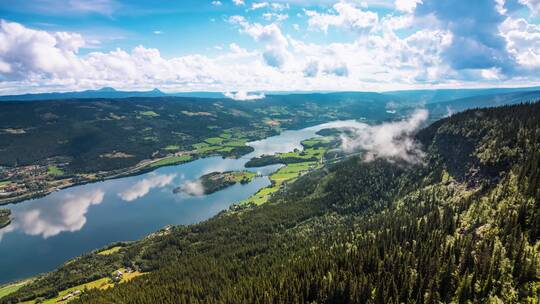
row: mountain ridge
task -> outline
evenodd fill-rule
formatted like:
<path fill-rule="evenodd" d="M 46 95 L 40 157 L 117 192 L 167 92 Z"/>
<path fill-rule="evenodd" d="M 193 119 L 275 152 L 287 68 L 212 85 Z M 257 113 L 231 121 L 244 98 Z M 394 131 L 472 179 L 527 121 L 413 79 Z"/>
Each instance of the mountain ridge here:
<path fill-rule="evenodd" d="M 105 275 L 117 267 L 129 265 L 149 274 L 107 290 L 90 290 L 74 302 L 79 303 L 121 302 L 126 303 L 274 303 L 278 302 L 317 303 L 399 303 L 475 302 L 534 303 L 540 298 L 540 173 L 540 103 L 535 103 L 465 111 L 440 120 L 421 130 L 416 136 L 426 152 L 424 165 L 409 165 L 397 159 L 366 162 L 359 157 L 353 157 L 300 178 L 287 189 L 280 192 L 268 203 L 256 208 L 234 208 L 200 224 L 168 228 L 141 241 L 123 244 L 118 252 L 105 257 L 90 253 L 29 284 L 0 302 L 54 294 L 56 290 Z"/>

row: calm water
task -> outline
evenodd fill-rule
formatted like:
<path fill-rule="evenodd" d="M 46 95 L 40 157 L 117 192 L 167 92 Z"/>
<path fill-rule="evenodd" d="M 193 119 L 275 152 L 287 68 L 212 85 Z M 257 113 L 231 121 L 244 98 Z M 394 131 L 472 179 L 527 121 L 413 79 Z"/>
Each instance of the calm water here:
<path fill-rule="evenodd" d="M 8 206 L 12 211 L 14 219 L 11 225 L 0 230 L 0 283 L 31 276 L 43 272 L 49 271 L 71 258 L 116 241 L 136 240 L 169 224 L 192 224 L 209 218 L 236 202 L 245 199 L 270 183 L 266 176 L 258 177 L 248 184 L 244 185 L 238 184 L 212 194 L 194 197 L 183 194 L 173 194 L 172 189 L 184 183 L 192 181 L 204 174 L 215 171 L 238 170 L 245 169 L 244 165 L 250 158 L 264 154 L 292 151 L 296 148 L 301 149 L 300 141 L 313 137 L 318 130 L 326 128 L 354 125 L 355 121 L 337 121 L 300 130 L 286 131 L 279 135 L 262 140 L 249 143 L 256 151 L 239 159 L 223 159 L 219 157 L 206 158 L 180 165 L 160 168 L 150 173 L 78 186 L 59 191 L 42 198 Z M 261 168 L 249 169 L 267 175 L 278 169 L 280 164 Z"/>

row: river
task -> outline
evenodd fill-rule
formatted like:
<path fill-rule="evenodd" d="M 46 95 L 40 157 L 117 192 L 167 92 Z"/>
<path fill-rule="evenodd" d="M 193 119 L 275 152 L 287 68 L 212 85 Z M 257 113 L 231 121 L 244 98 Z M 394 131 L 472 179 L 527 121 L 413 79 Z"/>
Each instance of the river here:
<path fill-rule="evenodd" d="M 237 184 L 212 194 L 194 197 L 183 194 L 174 194 L 172 189 L 212 171 L 243 170 L 246 162 L 253 157 L 268 154 L 302 149 L 300 141 L 316 136 L 316 131 L 326 128 L 356 125 L 356 121 L 336 121 L 298 130 L 287 130 L 276 136 L 248 143 L 255 151 L 238 159 L 224 159 L 220 157 L 210 157 L 179 165 L 159 168 L 149 173 L 77 186 L 55 192 L 45 197 L 7 206 L 12 210 L 13 220 L 12 224 L 0 230 L 0 283 L 21 279 L 54 269 L 69 259 L 116 241 L 126 241 L 139 239 L 170 224 L 193 224 L 207 219 L 226 209 L 232 204 L 247 198 L 270 183 L 267 175 L 277 170 L 280 165 L 248 169 L 263 174 L 246 185 Z"/>

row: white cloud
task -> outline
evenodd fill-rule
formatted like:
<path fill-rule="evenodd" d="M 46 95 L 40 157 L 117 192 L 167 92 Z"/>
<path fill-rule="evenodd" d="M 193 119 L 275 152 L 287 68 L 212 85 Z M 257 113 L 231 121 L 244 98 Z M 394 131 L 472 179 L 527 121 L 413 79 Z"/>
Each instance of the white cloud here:
<path fill-rule="evenodd" d="M 37 73 L 42 73 L 50 77 L 68 77 L 73 76 L 83 69 L 83 65 L 77 56 L 77 52 L 85 43 L 81 35 L 76 33 L 58 32 L 51 34 L 47 32 L 31 30 L 17 23 L 11 23 L 1 19 L 0 24 L 0 61 L 3 67 L 1 70 L 4 77 L 16 79 L 35 77 Z"/>
<path fill-rule="evenodd" d="M 305 77 L 316 77 L 319 71 L 319 66 L 318 62 L 314 60 L 315 61 L 310 61 L 306 66 L 303 71 Z"/>
<path fill-rule="evenodd" d="M 235 5 L 237 6 L 241 6 L 245 5 L 245 1 L 243 0 L 232 0 Z"/>
<path fill-rule="evenodd" d="M 289 16 L 287 14 L 273 13 L 265 13 L 262 15 L 265 20 L 270 21 L 274 18 L 276 22 L 280 22 L 285 20 L 288 19 Z"/>
<path fill-rule="evenodd" d="M 271 3 L 270 6 L 273 10 L 281 11 L 284 10 L 289 9 L 290 7 L 288 3 Z"/>
<path fill-rule="evenodd" d="M 331 74 L 342 77 L 346 77 L 349 75 L 349 71 L 347 65 L 343 62 L 339 62 L 341 63 L 335 63 L 331 65 L 326 67 L 324 71 L 328 74 Z"/>
<path fill-rule="evenodd" d="M 537 15 L 540 11 L 540 0 L 519 0 L 520 3 L 527 6 L 531 11 L 534 14 L 532 15 Z"/>
<path fill-rule="evenodd" d="M 213 1 L 210 3 L 214 6 L 221 6 L 222 4 L 222 2 L 220 1 Z"/>
<path fill-rule="evenodd" d="M 159 35 L 163 34 L 163 32 L 159 30 L 156 30 L 152 32 L 154 33 L 152 34 Z"/>
<path fill-rule="evenodd" d="M 233 24 L 237 24 L 241 26 L 242 32 L 246 33 L 250 36 L 256 41 L 279 46 L 287 46 L 288 43 L 286 37 L 282 33 L 278 25 L 274 23 L 267 25 L 262 25 L 259 23 L 249 23 L 244 17 L 240 16 L 231 16 L 228 21 Z"/>
<path fill-rule="evenodd" d="M 385 123 L 378 125 L 369 125 L 360 123 L 355 127 L 350 129 L 350 135 L 342 135 L 342 149 L 347 152 L 354 152 L 359 151 L 363 152 L 363 157 L 365 161 L 371 161 L 378 158 L 382 158 L 390 160 L 402 160 L 407 162 L 416 164 L 421 162 L 424 155 L 418 144 L 414 140 L 413 136 L 416 132 L 428 118 L 428 111 L 421 109 L 414 112 L 407 120 Z"/>
<path fill-rule="evenodd" d="M 395 6 L 398 11 L 406 12 L 407 13 L 413 13 L 417 5 L 422 3 L 422 0 L 395 0 Z"/>
<path fill-rule="evenodd" d="M 229 98 L 240 101 L 253 100 L 262 99 L 266 97 L 263 93 L 257 94 L 251 94 L 245 91 L 238 91 L 236 92 L 225 92 L 224 95 Z"/>
<path fill-rule="evenodd" d="M 267 2 L 253 2 L 250 9 L 255 10 L 263 8 L 269 7 L 269 3 Z"/>
<path fill-rule="evenodd" d="M 273 3 L 267 2 L 253 2 L 251 6 L 251 10 L 256 10 L 266 8 L 268 8 L 275 11 L 282 11 L 290 8 L 289 4 L 288 3 L 284 3 L 274 2 Z"/>
<path fill-rule="evenodd" d="M 262 55 L 264 62 L 269 66 L 276 68 L 282 68 L 291 57 L 288 50 L 288 41 L 277 24 L 273 23 L 266 25 L 262 25 L 258 23 L 250 23 L 240 16 L 233 16 L 229 18 L 229 22 L 240 25 L 241 27 L 241 31 L 251 36 L 254 40 L 265 44 L 265 50 Z"/>
<path fill-rule="evenodd" d="M 82 90 L 109 86 L 125 90 L 145 90 L 157 87 L 165 91 L 215 91 L 328 90 L 379 90 L 424 87 L 487 86 L 505 81 L 505 85 L 536 85 L 540 79 L 539 32 L 537 24 L 530 23 L 524 18 L 507 18 L 496 30 L 504 39 L 507 51 L 515 61 L 515 78 L 497 66 L 485 65 L 475 69 L 468 64 L 465 69 L 455 68 L 448 59 L 448 49 L 456 43 L 455 29 L 429 14 L 418 15 L 424 4 L 419 4 L 414 14 L 387 14 L 380 17 L 358 2 L 341 1 L 328 10 L 318 10 L 305 20 L 309 27 L 323 30 L 338 27 L 359 33 L 348 41 L 332 41 L 333 37 L 328 36 L 318 43 L 306 41 L 312 33 L 304 33 L 299 24 L 292 36 L 286 34 L 287 26 L 278 22 L 278 15 L 285 15 L 273 9 L 270 1 L 264 16 L 272 19 L 266 22 L 254 22 L 242 16 L 232 16 L 226 19 L 242 33 L 252 38 L 256 43 L 248 48 L 238 46 L 233 40 L 216 55 L 193 54 L 166 58 L 156 49 L 140 45 L 130 50 L 121 48 L 100 52 L 92 40 L 78 33 L 35 30 L 14 22 L 0 21 L 0 94 L 12 94 L 28 92 Z M 475 35 L 468 35 L 466 40 L 471 42 Z M 377 5 L 373 0 L 368 5 Z"/>
<path fill-rule="evenodd" d="M 333 5 L 333 9 L 336 13 L 322 13 L 311 10 L 305 10 L 305 14 L 309 17 L 308 23 L 310 27 L 320 29 L 326 32 L 330 26 L 347 28 L 354 31 L 362 33 L 370 30 L 378 24 L 378 14 L 370 11 L 364 11 L 355 4 L 350 2 L 342 1 Z"/>
<path fill-rule="evenodd" d="M 149 174 L 149 176 L 139 181 L 135 184 L 127 189 L 123 191 L 118 194 L 122 200 L 129 202 L 144 196 L 149 193 L 151 189 L 156 188 L 162 188 L 170 184 L 176 176 L 176 174 Z"/>
<path fill-rule="evenodd" d="M 515 57 L 517 62 L 524 67 L 530 69 L 540 68 L 540 25 L 528 23 L 525 19 L 521 18 L 515 19 L 508 17 L 501 25 L 499 29 L 503 37 L 506 39 L 509 52 Z"/>

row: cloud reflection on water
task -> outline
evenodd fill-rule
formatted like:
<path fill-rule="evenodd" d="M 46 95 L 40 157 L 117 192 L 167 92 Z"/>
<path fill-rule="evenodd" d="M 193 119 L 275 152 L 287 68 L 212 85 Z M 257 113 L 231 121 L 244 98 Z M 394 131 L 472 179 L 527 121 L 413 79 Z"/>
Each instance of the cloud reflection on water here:
<path fill-rule="evenodd" d="M 164 187 L 168 185 L 173 181 L 177 174 L 154 174 L 150 173 L 149 176 L 139 181 L 135 184 L 124 191 L 118 194 L 121 199 L 125 201 L 130 202 L 134 200 L 142 197 L 149 193 L 151 189 L 156 188 L 160 188 Z"/>
<path fill-rule="evenodd" d="M 13 223 L 0 231 L 0 239 L 5 234 L 17 230 L 19 230 L 29 235 L 40 235 L 44 238 L 54 236 L 62 232 L 67 231 L 73 232 L 81 229 L 86 224 L 86 214 L 90 206 L 102 203 L 104 197 L 104 193 L 100 188 L 85 192 L 70 193 L 48 204 L 36 204 L 28 208 L 16 211 L 13 215 Z"/>

